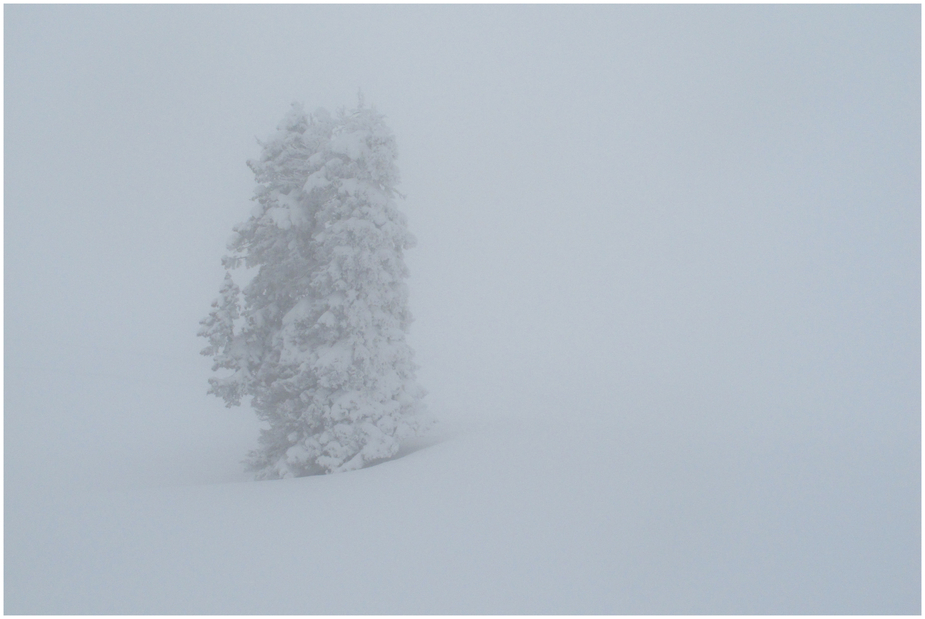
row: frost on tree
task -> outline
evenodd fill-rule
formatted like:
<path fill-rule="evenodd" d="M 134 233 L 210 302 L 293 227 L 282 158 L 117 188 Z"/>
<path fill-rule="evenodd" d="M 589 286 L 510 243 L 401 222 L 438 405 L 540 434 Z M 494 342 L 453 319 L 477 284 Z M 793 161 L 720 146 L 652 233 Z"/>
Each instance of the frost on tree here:
<path fill-rule="evenodd" d="M 210 343 L 201 353 L 213 357 L 216 376 L 210 379 L 210 392 L 224 399 L 229 408 L 247 396 L 264 425 L 258 448 L 249 455 L 248 466 L 261 478 L 277 478 L 357 469 L 372 461 L 395 455 L 401 440 L 417 433 L 424 426 L 423 390 L 416 384 L 413 352 L 404 339 L 411 321 L 403 251 L 415 243 L 395 202 L 397 178 L 395 139 L 379 114 L 361 101 L 355 110 L 341 110 L 334 118 L 321 108 L 309 116 L 296 102 L 266 144 L 259 160 L 248 162 L 257 180 L 252 217 L 235 227 L 223 264 L 226 269 L 255 268 L 257 272 L 243 290 L 243 303 L 229 273 L 199 333 Z"/>

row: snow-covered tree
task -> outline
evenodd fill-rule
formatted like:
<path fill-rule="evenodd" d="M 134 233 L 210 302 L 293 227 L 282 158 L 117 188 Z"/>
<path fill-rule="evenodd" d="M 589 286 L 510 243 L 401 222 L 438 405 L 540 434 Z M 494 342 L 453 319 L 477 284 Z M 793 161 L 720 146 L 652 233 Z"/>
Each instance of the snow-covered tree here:
<path fill-rule="evenodd" d="M 207 338 L 210 344 L 200 352 L 213 358 L 213 371 L 224 369 L 235 369 L 238 363 L 236 357 L 232 352 L 232 344 L 234 340 L 234 323 L 238 319 L 240 310 L 239 301 L 240 290 L 234 283 L 230 273 L 226 272 L 223 284 L 220 288 L 218 297 L 212 304 L 213 309 L 207 317 L 200 322 L 201 326 L 199 336 Z M 227 401 L 232 401 L 236 404 L 240 404 L 240 393 L 235 391 L 233 381 L 225 390 Z M 216 379 L 212 379 L 212 390 L 221 389 L 216 383 Z"/>
<path fill-rule="evenodd" d="M 252 217 L 237 226 L 222 264 L 229 270 L 242 266 L 258 270 L 243 290 L 243 304 L 238 321 L 238 291 L 229 274 L 199 334 L 210 341 L 201 353 L 214 357 L 214 370 L 227 374 L 210 378 L 211 392 L 233 407 L 250 395 L 253 408 L 265 424 L 258 449 L 250 453 L 249 466 L 261 478 L 276 478 L 355 469 L 395 454 L 401 440 L 417 433 L 426 425 L 422 390 L 416 382 L 413 352 L 404 339 L 411 321 L 403 251 L 415 243 L 395 202 L 397 177 L 395 141 L 382 116 L 360 99 L 357 109 L 341 110 L 335 118 L 322 109 L 309 116 L 296 102 L 263 148 L 260 160 L 248 162 L 257 180 Z"/>

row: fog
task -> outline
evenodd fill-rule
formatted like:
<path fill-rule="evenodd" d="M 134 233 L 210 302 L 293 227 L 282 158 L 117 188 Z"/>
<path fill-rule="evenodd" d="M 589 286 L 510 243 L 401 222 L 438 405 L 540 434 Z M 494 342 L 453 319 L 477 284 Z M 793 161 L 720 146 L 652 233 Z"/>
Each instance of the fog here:
<path fill-rule="evenodd" d="M 722 612 L 920 613 L 921 165 L 920 6 L 7 6 L 5 15 L 5 351 L 5 611 L 10 613 L 153 612 L 581 613 Z M 211 364 L 195 334 L 224 275 L 220 260 L 233 226 L 250 214 L 253 175 L 246 165 L 294 100 L 331 109 L 355 104 L 358 88 L 388 121 L 398 140 L 404 210 L 419 244 L 407 254 L 413 323 L 410 335 L 430 411 L 442 422 L 424 448 L 395 461 L 354 473 L 281 482 L 251 482 L 239 464 L 259 432 L 254 414 L 206 395 Z M 226 509 L 289 509 L 300 492 L 311 494 L 310 521 L 350 505 L 387 505 L 392 487 L 414 518 L 344 521 L 367 542 L 403 525 L 402 544 L 343 554 L 375 564 L 381 552 L 416 558 L 427 544 L 445 544 L 446 579 L 415 558 L 399 565 L 409 580 L 386 596 L 373 572 L 354 573 L 349 597 L 287 598 L 288 572 L 262 590 L 202 576 L 228 567 L 226 556 L 178 541 L 140 577 L 124 562 L 140 561 L 130 548 L 159 546 L 191 501 L 201 506 L 189 530 L 207 531 Z M 250 543 L 275 567 L 288 546 L 254 525 Z M 488 525 L 478 533 L 440 524 L 472 516 Z M 506 521 L 517 510 L 539 514 L 536 521 Z M 621 541 L 601 547 L 598 531 L 612 531 Z M 625 519 L 593 520 L 612 509 L 626 510 Z M 193 576 L 178 577 L 169 567 L 189 563 Z M 170 595 L 184 586 L 210 595 Z M 335 561 L 334 545 L 315 551 Z"/>

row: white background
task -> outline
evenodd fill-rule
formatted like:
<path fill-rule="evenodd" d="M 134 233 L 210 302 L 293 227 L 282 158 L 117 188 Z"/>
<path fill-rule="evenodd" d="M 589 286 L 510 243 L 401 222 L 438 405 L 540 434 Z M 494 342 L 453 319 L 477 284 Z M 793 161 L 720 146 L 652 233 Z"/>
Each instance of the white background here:
<path fill-rule="evenodd" d="M 918 6 L 10 6 L 5 14 L 5 611 L 14 613 L 623 612 L 919 613 L 920 598 L 920 12 Z M 420 244 L 407 254 L 419 379 L 443 428 L 408 457 L 350 475 L 258 484 L 248 482 L 239 462 L 256 441 L 257 422 L 246 407 L 229 410 L 205 393 L 210 364 L 195 333 L 222 279 L 220 259 L 233 225 L 249 216 L 253 178 L 246 164 L 294 100 L 331 109 L 355 103 L 357 89 L 387 117 L 399 143 L 404 210 Z"/>

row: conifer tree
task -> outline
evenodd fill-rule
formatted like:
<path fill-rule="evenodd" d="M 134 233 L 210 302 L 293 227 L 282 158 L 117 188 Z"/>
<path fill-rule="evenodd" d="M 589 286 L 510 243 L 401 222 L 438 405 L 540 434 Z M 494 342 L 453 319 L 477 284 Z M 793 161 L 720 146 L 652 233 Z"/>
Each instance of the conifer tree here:
<path fill-rule="evenodd" d="M 214 357 L 214 370 L 232 373 L 210 379 L 211 391 L 232 407 L 249 395 L 252 407 L 265 424 L 257 450 L 250 453 L 248 465 L 261 478 L 276 478 L 355 469 L 398 452 L 399 442 L 424 428 L 423 390 L 416 384 L 413 352 L 404 339 L 411 321 L 403 251 L 415 243 L 395 202 L 397 177 L 395 141 L 382 116 L 360 99 L 357 109 L 341 110 L 335 118 L 322 109 L 309 116 L 296 102 L 263 148 L 260 159 L 248 162 L 257 179 L 252 216 L 236 228 L 223 263 L 229 271 L 241 265 L 258 271 L 243 290 L 242 324 L 236 331 L 237 289 L 228 275 L 212 312 L 202 323 L 200 335 L 210 340 L 201 353 Z"/>
<path fill-rule="evenodd" d="M 209 343 L 202 351 L 203 355 L 213 356 L 213 372 L 222 369 L 236 369 L 237 361 L 231 350 L 231 346 L 234 339 L 234 322 L 239 318 L 239 289 L 234 283 L 230 273 L 226 273 L 218 297 L 212 304 L 213 309 L 207 317 L 200 322 L 201 326 L 199 336 L 207 338 Z M 238 404 L 241 396 L 228 389 L 229 399 Z M 217 387 L 213 384 L 213 390 Z"/>

